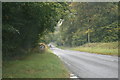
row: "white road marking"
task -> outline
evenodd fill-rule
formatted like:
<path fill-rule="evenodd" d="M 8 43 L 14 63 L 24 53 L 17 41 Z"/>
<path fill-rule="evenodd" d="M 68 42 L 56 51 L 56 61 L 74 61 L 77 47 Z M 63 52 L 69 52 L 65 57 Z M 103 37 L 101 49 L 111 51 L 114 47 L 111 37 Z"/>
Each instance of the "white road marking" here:
<path fill-rule="evenodd" d="M 75 76 L 75 74 L 70 74 L 70 78 L 77 78 L 79 77 Z"/>

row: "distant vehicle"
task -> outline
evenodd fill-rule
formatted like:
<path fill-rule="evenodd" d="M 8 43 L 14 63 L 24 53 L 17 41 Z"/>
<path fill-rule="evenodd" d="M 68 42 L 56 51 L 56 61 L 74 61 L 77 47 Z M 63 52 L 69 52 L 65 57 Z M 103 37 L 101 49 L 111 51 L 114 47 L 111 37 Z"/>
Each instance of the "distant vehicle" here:
<path fill-rule="evenodd" d="M 50 43 L 49 45 L 48 43 L 48 47 L 51 48 L 55 48 L 55 46 L 54 45 Z"/>
<path fill-rule="evenodd" d="M 50 48 L 52 48 L 52 45 L 49 45 Z"/>

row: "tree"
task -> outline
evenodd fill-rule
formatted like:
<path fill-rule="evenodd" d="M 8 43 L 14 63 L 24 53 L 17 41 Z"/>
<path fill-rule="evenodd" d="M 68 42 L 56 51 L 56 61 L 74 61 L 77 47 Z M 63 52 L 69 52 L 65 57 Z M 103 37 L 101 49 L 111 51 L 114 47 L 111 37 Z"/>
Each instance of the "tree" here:
<path fill-rule="evenodd" d="M 39 2 L 41 3 L 33 2 L 24 2 L 20 3 L 14 2 L 16 3 L 10 2 L 8 3 L 3 3 L 2 8 L 3 8 L 2 11 L 3 17 L 2 15 L 3 26 L 2 30 L 3 34 L 2 36 L 3 42 L 3 56 L 10 56 L 17 55 L 17 52 L 20 52 L 19 55 L 22 54 L 22 50 L 26 51 L 34 46 L 38 43 L 40 37 L 41 39 L 43 35 L 47 33 L 52 32 L 55 30 L 54 28 L 59 20 L 65 16 L 68 8 L 67 7 L 67 3 L 63 3 L 45 2 Z"/>
<path fill-rule="evenodd" d="M 119 26 L 117 25 L 118 19 L 118 3 L 109 3 L 111 2 L 103 3 L 98 2 L 94 3 L 90 2 L 91 3 L 88 2 L 84 3 L 72 3 L 68 6 L 70 6 L 70 10 L 72 11 L 74 11 L 69 14 L 68 18 L 65 19 L 62 25 L 60 31 L 62 32 L 60 33 L 62 36 L 62 42 L 63 40 L 65 44 L 63 45 L 74 46 L 79 46 L 89 42 L 109 42 L 118 41 L 118 32 Z"/>

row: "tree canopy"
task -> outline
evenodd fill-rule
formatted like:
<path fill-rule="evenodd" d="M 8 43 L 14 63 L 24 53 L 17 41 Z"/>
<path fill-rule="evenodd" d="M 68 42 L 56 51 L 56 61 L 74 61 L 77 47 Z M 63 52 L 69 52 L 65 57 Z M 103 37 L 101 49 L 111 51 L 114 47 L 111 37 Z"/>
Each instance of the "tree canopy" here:
<path fill-rule="evenodd" d="M 22 50 L 26 50 L 26 51 L 31 48 L 35 46 L 38 42 L 40 38 L 42 38 L 43 35 L 47 33 L 52 32 L 56 29 L 54 28 L 59 20 L 63 18 L 67 13 L 68 7 L 67 3 L 53 2 L 18 2 L 4 2 L 6 3 L 2 3 L 2 25 L 2 39 L 3 43 L 2 47 L 3 51 L 3 56 L 12 56 L 18 54 L 16 53 Z M 20 54 L 22 54 L 21 52 Z"/>
<path fill-rule="evenodd" d="M 58 37 L 58 35 L 61 36 L 56 42 L 58 45 L 71 46 L 78 46 L 82 45 L 86 43 L 95 42 L 111 42 L 118 41 L 118 31 L 120 28 L 118 25 L 118 3 L 104 2 L 105 3 L 99 2 L 93 2 L 95 3 L 89 2 L 85 2 L 79 3 L 77 2 L 75 3 L 76 2 L 69 4 L 69 8 L 71 11 L 71 13 L 65 18 L 63 23 L 61 27 L 60 28 L 60 33 L 56 34 Z"/>

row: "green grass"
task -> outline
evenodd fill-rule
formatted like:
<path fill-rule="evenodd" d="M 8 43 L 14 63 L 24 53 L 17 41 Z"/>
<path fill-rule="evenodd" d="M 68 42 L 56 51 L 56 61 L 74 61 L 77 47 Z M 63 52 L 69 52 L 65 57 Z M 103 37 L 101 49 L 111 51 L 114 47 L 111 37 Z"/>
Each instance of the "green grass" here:
<path fill-rule="evenodd" d="M 111 42 L 109 43 L 91 43 L 87 44 L 77 47 L 72 48 L 70 49 L 84 52 L 96 53 L 98 54 L 111 55 L 118 55 L 118 42 Z M 120 55 L 119 54 L 119 56 L 120 56 Z"/>
<path fill-rule="evenodd" d="M 23 59 L 19 60 L 15 60 L 5 61 L 3 63 L 3 78 L 69 78 L 69 74 L 67 70 L 64 66 L 63 64 L 58 57 L 51 52 L 49 51 L 47 51 L 47 52 L 43 54 L 37 53 L 33 53 L 27 57 Z"/>

